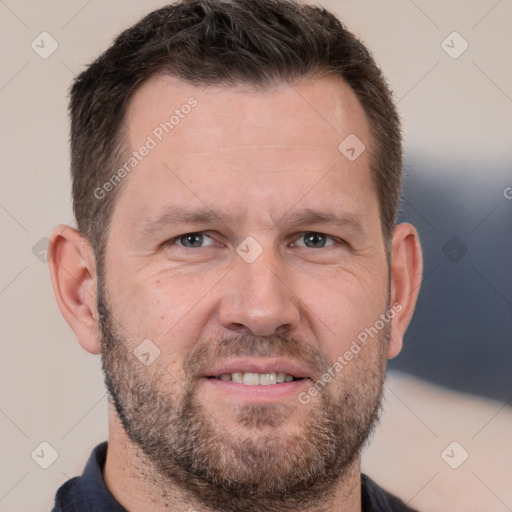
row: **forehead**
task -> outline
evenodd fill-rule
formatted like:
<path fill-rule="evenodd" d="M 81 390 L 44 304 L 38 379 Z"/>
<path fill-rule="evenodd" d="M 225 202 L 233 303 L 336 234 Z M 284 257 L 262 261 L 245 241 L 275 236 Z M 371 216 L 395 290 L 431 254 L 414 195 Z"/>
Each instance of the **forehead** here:
<path fill-rule="evenodd" d="M 147 81 L 135 93 L 128 107 L 125 118 L 126 136 L 130 154 L 138 153 L 138 159 L 126 180 L 118 201 L 122 211 L 124 202 L 130 202 L 130 210 L 123 213 L 139 218 L 158 215 L 158 211 L 180 202 L 194 203 L 250 213 L 251 207 L 266 211 L 275 218 L 296 205 L 303 195 L 307 208 L 317 208 L 320 203 L 327 205 L 342 201 L 345 210 L 355 214 L 370 194 L 376 200 L 369 169 L 369 151 L 365 151 L 353 162 L 339 150 L 340 143 L 355 135 L 368 149 L 371 143 L 366 115 L 355 95 L 348 85 L 337 77 L 317 78 L 292 85 L 282 84 L 257 91 L 248 87 L 197 87 L 168 76 L 158 76 Z"/>
<path fill-rule="evenodd" d="M 295 145 L 307 148 L 311 146 L 335 149 L 347 135 L 357 132 L 361 138 L 367 138 L 368 130 L 366 116 L 352 89 L 340 78 L 332 76 L 308 80 L 292 85 L 282 83 L 258 91 L 244 85 L 225 87 L 216 86 L 200 87 L 191 85 L 169 76 L 157 76 L 148 80 L 136 91 L 129 104 L 125 118 L 130 145 L 133 149 L 149 134 L 155 133 L 158 139 L 158 127 L 167 122 L 171 122 L 172 130 L 162 134 L 168 143 L 176 142 L 182 151 L 204 153 L 235 149 L 235 144 L 240 151 L 245 151 L 244 145 Z M 194 137 L 184 133 L 184 127 L 194 128 Z M 197 105 L 189 109 L 187 104 Z"/>

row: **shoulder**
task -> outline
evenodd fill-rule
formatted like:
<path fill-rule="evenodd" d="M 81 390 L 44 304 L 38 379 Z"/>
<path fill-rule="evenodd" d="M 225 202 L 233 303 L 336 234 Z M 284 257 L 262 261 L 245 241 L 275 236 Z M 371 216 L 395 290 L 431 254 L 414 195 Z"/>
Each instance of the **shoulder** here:
<path fill-rule="evenodd" d="M 80 506 L 80 494 L 79 487 L 80 477 L 74 477 L 63 484 L 58 490 L 56 494 L 54 507 L 51 512 L 69 512 L 77 510 L 77 506 Z"/>
<path fill-rule="evenodd" d="M 415 512 L 415 510 L 409 507 L 401 500 L 383 489 L 367 476 L 363 474 L 361 476 L 361 488 L 362 510 L 364 512 Z"/>
<path fill-rule="evenodd" d="M 99 512 L 103 511 L 107 512 L 125 512 L 125 510 L 115 499 L 107 488 L 103 478 L 103 468 L 105 463 L 107 450 L 107 441 L 97 446 L 92 452 L 81 476 L 70 479 L 61 486 L 56 493 L 55 504 L 51 512 L 89 512 L 94 511 Z"/>

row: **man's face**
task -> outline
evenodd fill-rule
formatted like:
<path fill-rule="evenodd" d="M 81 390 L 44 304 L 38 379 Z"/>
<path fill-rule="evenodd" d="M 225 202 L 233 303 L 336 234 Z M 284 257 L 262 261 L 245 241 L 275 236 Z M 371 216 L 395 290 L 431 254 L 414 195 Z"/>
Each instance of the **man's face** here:
<path fill-rule="evenodd" d="M 164 478 L 182 480 L 182 485 L 211 499 L 225 492 L 265 497 L 308 488 L 327 489 L 350 466 L 377 415 L 386 365 L 388 325 L 349 359 L 343 357 L 361 332 L 375 324 L 388 305 L 389 279 L 377 197 L 369 169 L 369 130 L 364 112 L 350 88 L 336 78 L 317 79 L 291 87 L 284 85 L 255 93 L 227 88 L 198 88 L 165 76 L 147 81 L 132 98 L 125 120 L 130 150 L 137 150 L 151 138 L 157 143 L 125 179 L 115 205 L 105 257 L 100 301 L 106 309 L 102 324 L 102 349 L 107 382 L 125 429 Z M 368 148 L 353 162 L 337 148 L 348 135 L 355 134 Z M 192 109 L 182 109 L 179 122 L 167 133 L 154 130 L 192 97 L 198 102 Z M 330 368 L 331 376 L 315 393 L 307 392 Z M 143 360 L 157 358 L 147 366 L 133 352 L 145 340 Z"/>

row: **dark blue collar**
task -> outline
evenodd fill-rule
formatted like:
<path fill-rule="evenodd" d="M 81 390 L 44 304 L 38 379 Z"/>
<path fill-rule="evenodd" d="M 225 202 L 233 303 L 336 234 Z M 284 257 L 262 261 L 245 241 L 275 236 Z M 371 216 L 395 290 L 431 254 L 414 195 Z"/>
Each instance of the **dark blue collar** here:
<path fill-rule="evenodd" d="M 69 480 L 62 486 L 58 490 L 56 497 L 55 505 L 51 512 L 127 512 L 126 509 L 119 504 L 107 488 L 103 476 L 103 469 L 105 464 L 108 444 L 106 441 L 96 447 L 91 454 L 81 477 L 76 477 Z"/>

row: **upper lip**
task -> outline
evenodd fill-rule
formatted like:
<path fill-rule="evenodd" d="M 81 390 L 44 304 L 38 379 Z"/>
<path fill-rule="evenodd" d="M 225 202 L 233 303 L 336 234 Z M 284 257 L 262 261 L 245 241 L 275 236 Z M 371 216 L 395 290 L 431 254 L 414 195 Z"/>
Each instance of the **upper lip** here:
<path fill-rule="evenodd" d="M 263 373 L 283 373 L 288 374 L 298 378 L 311 378 L 312 372 L 308 368 L 288 360 L 276 358 L 267 359 L 236 359 L 222 364 L 218 364 L 209 369 L 204 372 L 203 377 L 220 377 L 220 375 L 238 372 Z"/>

